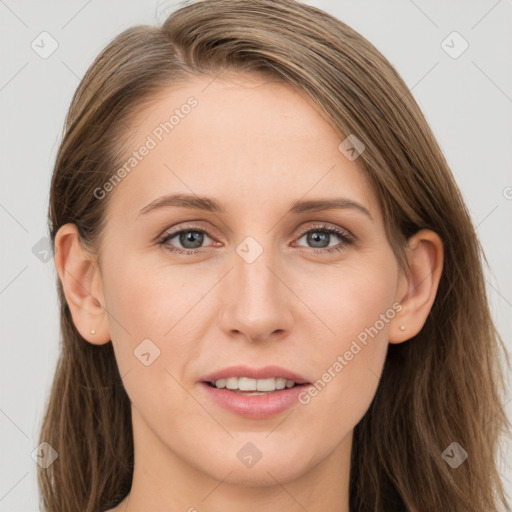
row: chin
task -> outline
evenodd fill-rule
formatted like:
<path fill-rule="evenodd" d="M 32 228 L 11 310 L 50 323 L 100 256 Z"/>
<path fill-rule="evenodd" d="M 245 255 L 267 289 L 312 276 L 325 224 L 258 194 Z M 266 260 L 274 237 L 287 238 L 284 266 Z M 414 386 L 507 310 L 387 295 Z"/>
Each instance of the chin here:
<path fill-rule="evenodd" d="M 243 441 L 237 444 L 236 449 L 223 451 L 210 457 L 208 467 L 204 467 L 204 459 L 200 461 L 204 472 L 214 479 L 235 485 L 253 487 L 274 486 L 278 483 L 283 484 L 299 477 L 308 471 L 309 466 L 313 466 L 317 463 L 308 457 L 300 447 L 272 446 L 267 443 L 259 442 L 260 449 L 258 454 L 255 447 L 250 445 L 251 441 Z M 254 458 L 250 460 L 251 453 Z"/>

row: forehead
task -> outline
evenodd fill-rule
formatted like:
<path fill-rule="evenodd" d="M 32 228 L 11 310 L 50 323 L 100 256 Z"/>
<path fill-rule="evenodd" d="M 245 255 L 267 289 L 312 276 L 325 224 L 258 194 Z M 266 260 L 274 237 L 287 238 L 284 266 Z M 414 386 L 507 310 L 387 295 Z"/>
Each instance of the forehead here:
<path fill-rule="evenodd" d="M 279 207 L 282 203 L 292 203 L 301 198 L 307 199 L 346 196 L 364 204 L 375 218 L 379 213 L 372 191 L 357 161 L 349 161 L 338 147 L 345 138 L 333 125 L 305 93 L 275 79 L 253 75 L 230 74 L 220 78 L 198 77 L 162 92 L 136 115 L 133 130 L 130 134 L 124 167 L 124 176 L 113 192 L 110 209 L 121 209 L 125 214 L 132 215 L 158 196 L 174 193 L 184 193 L 215 197 L 222 203 L 238 211 L 261 213 L 262 204 Z"/>

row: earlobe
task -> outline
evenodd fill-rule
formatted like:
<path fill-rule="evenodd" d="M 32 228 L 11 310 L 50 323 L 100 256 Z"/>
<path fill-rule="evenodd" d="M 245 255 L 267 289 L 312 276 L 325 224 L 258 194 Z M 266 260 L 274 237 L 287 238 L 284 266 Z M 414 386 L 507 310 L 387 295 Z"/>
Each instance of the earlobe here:
<path fill-rule="evenodd" d="M 420 332 L 427 319 L 435 299 L 442 273 L 444 253 L 442 242 L 438 234 L 431 230 L 424 229 L 417 232 L 409 241 L 409 246 L 407 250 L 407 257 L 410 271 L 407 275 L 401 274 L 396 300 L 403 306 L 400 311 L 390 323 L 389 330 L 389 343 L 401 343 L 411 338 Z"/>
<path fill-rule="evenodd" d="M 107 313 L 103 305 L 104 299 L 100 272 L 94 255 L 85 250 L 80 241 L 80 236 L 75 224 L 65 224 L 58 231 L 55 238 L 55 264 L 75 326 L 83 338 L 93 344 L 104 344 L 110 341 L 110 337 Z"/>

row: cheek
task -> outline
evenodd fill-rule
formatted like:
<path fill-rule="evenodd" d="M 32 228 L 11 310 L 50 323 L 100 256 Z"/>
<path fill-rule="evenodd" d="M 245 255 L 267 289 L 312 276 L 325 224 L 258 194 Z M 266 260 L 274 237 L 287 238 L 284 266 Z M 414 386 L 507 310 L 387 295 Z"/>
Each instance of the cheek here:
<path fill-rule="evenodd" d="M 398 275 L 397 263 L 392 256 L 383 251 L 378 254 L 369 254 L 355 257 L 336 265 L 320 267 L 314 272 L 305 268 L 296 269 L 294 291 L 307 307 L 305 318 L 300 320 L 304 324 L 302 328 L 309 332 L 313 328 L 321 335 L 322 345 L 341 349 L 345 343 L 356 337 L 359 333 L 372 326 L 394 304 Z M 387 332 L 387 322 L 383 325 L 379 322 L 379 331 Z M 310 327 L 306 329 L 306 321 Z"/>
<path fill-rule="evenodd" d="M 109 308 L 111 337 L 119 371 L 126 391 L 132 403 L 149 424 L 169 425 L 168 412 L 184 410 L 187 398 L 180 385 L 186 378 L 189 361 L 197 360 L 197 353 L 200 349 L 197 343 L 190 343 L 189 318 L 186 313 L 198 299 L 197 288 L 188 288 L 183 272 L 173 269 L 153 268 L 134 259 L 125 258 L 109 272 L 104 289 L 105 298 Z"/>
<path fill-rule="evenodd" d="M 345 266 L 335 273 L 331 267 L 329 275 L 316 275 L 316 289 L 309 282 L 303 290 L 308 290 L 306 302 L 315 314 L 316 337 L 312 338 L 315 344 L 315 350 L 310 351 L 309 368 L 316 379 L 312 388 L 301 396 L 300 402 L 311 407 L 309 411 L 314 417 L 327 414 L 332 420 L 325 423 L 337 430 L 342 423 L 348 428 L 353 428 L 369 407 L 377 388 L 388 348 L 388 334 L 389 324 L 396 314 L 395 292 L 397 279 L 396 263 L 394 259 L 381 254 L 381 258 L 350 266 Z"/>
<path fill-rule="evenodd" d="M 175 322 L 176 298 L 182 292 L 170 287 L 170 279 L 162 280 L 162 275 L 135 256 L 127 256 L 111 254 L 104 260 L 110 262 L 105 271 L 103 290 L 108 313 L 110 334 L 121 375 L 146 379 L 151 379 L 155 368 L 161 366 L 167 350 L 165 333 L 171 329 Z"/>
<path fill-rule="evenodd" d="M 199 300 L 207 294 L 215 277 L 191 265 L 186 267 L 162 263 L 163 258 L 144 260 L 136 254 L 126 254 L 117 258 L 112 253 L 104 261 L 115 262 L 105 269 L 104 288 L 105 300 L 108 308 L 110 333 L 119 370 L 130 398 L 135 403 L 148 401 L 148 396 L 159 390 L 159 396 L 181 396 L 177 382 L 186 382 L 191 364 L 199 358 L 204 330 L 210 324 L 204 320 L 209 312 L 204 309 L 212 306 L 213 294 L 206 300 Z"/>
<path fill-rule="evenodd" d="M 163 339 L 165 334 L 171 330 L 179 318 L 184 316 L 193 304 L 193 299 L 198 297 L 198 291 L 189 280 L 190 271 L 177 266 L 164 265 L 160 262 L 156 263 L 150 259 L 145 260 L 135 254 L 116 259 L 116 265 L 112 265 L 106 274 L 104 290 L 106 301 L 111 314 L 110 325 L 114 337 L 126 337 L 128 331 L 133 339 L 148 338 Z"/>

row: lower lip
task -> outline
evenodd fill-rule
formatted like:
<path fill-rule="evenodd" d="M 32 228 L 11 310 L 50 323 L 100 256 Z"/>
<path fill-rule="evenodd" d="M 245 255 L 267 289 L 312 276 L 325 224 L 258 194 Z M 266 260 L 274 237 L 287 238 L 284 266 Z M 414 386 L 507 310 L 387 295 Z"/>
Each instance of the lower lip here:
<path fill-rule="evenodd" d="M 298 402 L 298 395 L 306 389 L 308 385 L 297 385 L 291 388 L 287 388 L 262 395 L 248 395 L 228 390 L 225 388 L 220 389 L 211 386 L 204 382 L 200 382 L 201 386 L 212 400 L 222 407 L 233 413 L 246 418 L 259 419 L 269 418 L 283 412 Z"/>

